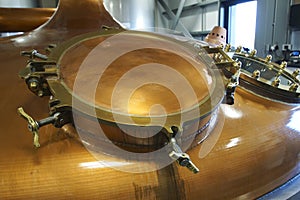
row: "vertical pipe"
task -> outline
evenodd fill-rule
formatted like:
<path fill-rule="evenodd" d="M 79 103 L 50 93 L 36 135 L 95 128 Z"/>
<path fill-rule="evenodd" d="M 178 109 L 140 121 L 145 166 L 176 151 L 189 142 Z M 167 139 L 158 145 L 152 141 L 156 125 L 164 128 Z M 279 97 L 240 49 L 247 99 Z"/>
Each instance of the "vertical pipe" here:
<path fill-rule="evenodd" d="M 221 4 L 220 0 L 218 0 L 217 6 L 218 8 L 218 26 L 221 26 Z"/>
<path fill-rule="evenodd" d="M 287 35 L 286 38 L 286 42 L 287 44 L 291 44 L 291 32 L 290 27 L 288 22 Z M 290 10 L 292 4 L 292 0 L 289 0 L 288 15 L 288 20 L 289 22 L 290 16 L 290 12 L 291 8 Z"/>
<path fill-rule="evenodd" d="M 153 0 L 130 0 L 130 6 L 132 9 L 131 8 L 130 18 L 132 25 L 131 29 L 139 29 L 152 28 L 155 26 L 154 21 L 154 9 L 155 4 Z"/>
<path fill-rule="evenodd" d="M 276 22 L 277 12 L 277 0 L 275 0 L 274 9 L 273 7 L 274 11 L 274 12 L 272 24 L 272 33 L 271 44 L 272 46 L 275 42 L 274 43 L 275 31 Z"/>
<path fill-rule="evenodd" d="M 104 0 L 104 3 L 107 9 L 111 15 L 128 29 L 144 29 L 153 28 L 155 25 L 154 17 L 155 13 L 155 1 L 153 0 Z"/>
<path fill-rule="evenodd" d="M 36 1 L 37 0 L 28 0 L 24 1 L 16 0 L 1 0 L 0 3 L 0 7 L 5 7 L 20 8 L 18 7 L 23 8 L 30 8 L 35 7 L 37 6 Z"/>

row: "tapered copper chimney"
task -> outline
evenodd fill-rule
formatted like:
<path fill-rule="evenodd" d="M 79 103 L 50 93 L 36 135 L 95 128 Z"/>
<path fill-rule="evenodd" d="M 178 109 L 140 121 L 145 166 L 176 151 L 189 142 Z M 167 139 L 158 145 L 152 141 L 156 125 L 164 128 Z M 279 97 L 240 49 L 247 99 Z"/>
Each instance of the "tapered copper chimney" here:
<path fill-rule="evenodd" d="M 57 10 L 53 16 L 47 23 L 40 27 L 42 29 L 69 30 L 68 31 L 88 32 L 94 30 L 100 29 L 103 25 L 107 26 L 116 27 L 121 27 L 110 15 L 105 8 L 103 4 L 103 0 L 86 0 L 82 1 L 66 0 L 60 0 L 58 6 Z"/>
<path fill-rule="evenodd" d="M 82 1 L 70 0 L 60 0 L 56 11 L 49 21 L 39 27 L 23 37 L 19 37 L 16 41 L 19 45 L 24 46 L 29 46 L 32 44 L 46 45 L 52 42 L 58 42 L 63 41 L 73 36 L 89 32 L 100 30 L 104 26 L 117 28 L 121 28 L 121 25 L 115 21 L 105 8 L 102 0 L 86 0 Z"/>

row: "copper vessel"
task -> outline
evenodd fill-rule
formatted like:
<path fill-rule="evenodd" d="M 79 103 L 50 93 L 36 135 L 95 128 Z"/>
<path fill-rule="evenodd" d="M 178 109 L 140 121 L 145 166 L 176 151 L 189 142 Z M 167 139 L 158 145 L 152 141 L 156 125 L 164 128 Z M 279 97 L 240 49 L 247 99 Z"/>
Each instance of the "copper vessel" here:
<path fill-rule="evenodd" d="M 199 115 L 197 119 L 191 118 L 192 126 L 199 130 L 208 122 L 214 123 L 206 138 L 199 138 L 187 131 L 183 136 L 188 137 L 190 133 L 195 144 L 184 147 L 194 164 L 199 168 L 199 173 L 195 174 L 180 166 L 175 162 L 157 170 L 140 173 L 129 173 L 144 168 L 151 168 L 153 164 L 146 161 L 133 162 L 125 157 L 113 157 L 105 152 L 95 158 L 82 143 L 73 125 L 67 124 L 58 129 L 52 126 L 45 126 L 39 130 L 40 148 L 33 148 L 32 137 L 25 128 L 27 123 L 16 113 L 17 109 L 20 105 L 36 119 L 48 118 L 49 98 L 37 90 L 32 91 L 45 97 L 39 98 L 29 91 L 24 81 L 18 77 L 18 72 L 23 71 L 28 59 L 20 56 L 20 52 L 41 49 L 40 54 L 44 53 L 42 49 L 50 44 L 51 52 L 44 62 L 31 58 L 28 64 L 41 63 L 47 74 L 58 74 L 53 72 L 53 63 L 61 65 L 59 73 L 60 79 L 47 79 L 47 83 L 55 85 L 59 81 L 63 80 L 64 89 L 73 87 L 74 81 L 73 75 L 79 74 L 76 68 L 85 61 L 83 54 L 91 51 L 91 46 L 99 44 L 98 40 L 124 32 L 127 38 L 135 34 L 142 38 L 155 38 L 150 43 L 161 40 L 172 43 L 173 39 L 146 33 L 127 32 L 106 12 L 102 1 L 94 0 L 83 1 L 61 0 L 57 11 L 50 21 L 38 28 L 19 37 L 2 39 L 0 43 L 0 56 L 4 73 L 0 75 L 2 97 L 0 101 L 3 112 L 1 119 L 1 131 L 0 174 L 1 180 L 0 195 L 1 199 L 69 199 L 217 199 L 232 199 L 237 198 L 254 199 L 278 187 L 299 173 L 300 134 L 299 119 L 299 89 L 292 84 L 298 85 L 298 73 L 290 73 L 286 75 L 292 83 L 278 83 L 271 78 L 267 81 L 267 76 L 255 76 L 255 72 L 244 68 L 240 76 L 242 85 L 235 88 L 233 105 L 219 104 L 223 94 L 219 97 L 221 91 L 215 90 L 218 97 L 216 103 L 209 104 L 207 111 Z M 148 57 L 152 61 L 165 63 L 176 69 L 185 61 L 176 55 L 156 49 L 150 51 L 146 49 L 137 51 L 120 58 L 107 72 L 110 78 L 119 74 L 113 70 L 125 63 L 145 62 Z M 107 128 L 111 140 L 120 143 L 134 145 L 124 150 L 140 153 L 148 152 L 161 147 L 165 142 L 157 143 L 157 139 L 146 141 L 118 137 L 123 133 L 110 123 L 103 123 L 104 129 Z M 199 86 L 207 85 L 208 77 L 191 73 L 196 76 L 187 75 L 192 85 L 200 90 L 195 102 L 186 101 L 187 109 L 194 105 L 201 106 L 209 90 Z M 104 122 L 114 122 L 104 111 L 111 114 L 109 99 L 96 98 L 103 109 L 96 110 Z M 143 109 L 136 110 L 132 106 L 128 111 L 137 116 L 130 130 L 150 123 L 141 119 Z M 271 63 L 269 58 L 257 61 L 260 65 L 276 70 L 279 78 L 285 75 L 284 68 Z M 148 86 L 139 91 L 144 95 L 133 94 L 131 101 L 136 103 L 150 90 L 151 97 L 155 95 L 156 90 Z M 173 98 L 171 104 L 162 99 L 168 113 L 175 113 L 180 108 Z M 241 54 L 240 59 L 251 65 L 256 59 L 254 55 Z M 224 76 L 234 78 L 234 73 L 223 63 Z M 287 102 L 275 93 L 291 95 L 293 102 Z M 218 53 L 211 50 L 212 56 L 217 63 L 223 62 Z M 190 61 L 185 64 L 183 69 L 179 69 L 181 73 L 190 73 Z M 88 120 L 87 114 L 80 110 L 76 115 L 81 120 Z M 264 92 L 256 93 L 262 88 L 267 91 L 270 86 L 276 87 L 266 96 Z M 209 69 L 209 64 L 201 61 L 198 66 L 203 69 Z M 96 122 L 92 119 L 84 129 L 93 128 Z M 54 86 L 55 90 L 48 91 L 54 96 L 61 91 Z M 84 102 L 94 101 L 81 93 Z M 109 83 L 101 92 L 111 92 Z M 160 88 L 165 98 L 169 94 L 165 88 Z M 217 76 L 211 75 L 215 83 L 220 83 Z M 146 149 L 136 148 L 140 141 Z M 153 103 L 151 98 L 150 104 L 137 104 L 142 108 Z M 96 66 L 101 66 L 101 55 L 98 61 Z M 173 120 L 177 121 L 167 115 L 167 119 Z M 38 53 L 34 55 L 43 58 Z M 87 142 L 84 137 L 82 142 Z M 164 61 L 166 57 L 171 59 Z M 49 101 L 55 102 L 55 98 Z"/>

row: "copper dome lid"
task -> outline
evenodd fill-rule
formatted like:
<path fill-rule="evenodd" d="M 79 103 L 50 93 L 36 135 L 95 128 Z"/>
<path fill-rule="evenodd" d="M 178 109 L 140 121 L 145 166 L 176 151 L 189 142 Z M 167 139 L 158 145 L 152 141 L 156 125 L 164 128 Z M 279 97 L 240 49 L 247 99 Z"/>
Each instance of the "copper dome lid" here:
<path fill-rule="evenodd" d="M 79 130 L 82 140 L 99 148 L 108 143 L 112 142 L 119 146 L 136 152 L 149 151 L 160 148 L 170 141 L 170 137 L 178 135 L 177 139 L 182 140 L 182 147 L 186 150 L 193 143 L 198 144 L 206 138 L 208 133 L 201 134 L 209 125 L 214 126 L 216 120 L 211 120 L 211 114 L 215 113 L 225 94 L 223 79 L 213 61 L 197 41 L 187 39 L 182 37 L 153 33 L 104 28 L 101 32 L 88 33 L 74 38 L 52 48 L 51 52 L 45 61 L 31 61 L 25 69 L 20 72 L 20 76 L 24 78 L 30 90 L 40 96 L 51 95 L 49 105 L 51 115 L 55 116 L 59 115 L 63 116 L 56 126 L 60 127 L 62 123 L 70 122 Z"/>
<path fill-rule="evenodd" d="M 133 118 L 151 118 L 140 123 L 147 126 L 155 118 L 170 116 L 178 116 L 182 119 L 182 113 L 189 113 L 184 121 L 188 120 L 192 120 L 208 114 L 219 104 L 224 95 L 220 77 L 202 61 L 192 42 L 181 38 L 177 39 L 151 33 L 127 31 L 121 31 L 117 34 L 99 34 L 76 38 L 59 48 L 55 49 L 52 55 L 58 61 L 60 80 L 64 87 L 79 99 L 102 111 L 114 114 L 114 119 L 100 114 L 99 118 L 110 121 L 116 121 L 116 115 L 125 116 L 129 116 Z M 119 123 L 129 124 L 120 117 Z"/>

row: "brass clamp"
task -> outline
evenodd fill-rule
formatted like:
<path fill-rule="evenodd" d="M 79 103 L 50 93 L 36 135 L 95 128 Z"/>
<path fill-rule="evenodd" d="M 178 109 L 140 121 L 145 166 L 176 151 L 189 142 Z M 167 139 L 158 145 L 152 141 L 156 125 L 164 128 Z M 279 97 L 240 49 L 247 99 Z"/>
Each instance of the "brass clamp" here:
<path fill-rule="evenodd" d="M 24 111 L 22 107 L 21 107 L 17 109 L 18 113 L 18 114 L 26 120 L 27 120 L 28 124 L 28 128 L 30 132 L 31 131 L 33 135 L 33 143 L 36 148 L 40 147 L 39 138 L 39 129 L 43 126 L 44 126 L 48 124 L 53 124 L 59 119 L 60 113 L 56 113 L 52 116 L 46 118 L 38 121 L 35 120 L 29 115 Z"/>
<path fill-rule="evenodd" d="M 177 133 L 173 133 L 173 135 L 171 139 L 170 138 L 170 142 L 172 150 L 169 154 L 169 157 L 177 161 L 180 166 L 186 167 L 195 174 L 199 172 L 199 170 L 196 166 L 191 160 L 188 154 L 183 152 L 179 145 L 178 146 L 177 141 L 175 138 L 175 134 Z"/>
<path fill-rule="evenodd" d="M 177 143 L 175 138 L 171 138 L 170 144 L 171 143 L 173 149 L 169 154 L 170 157 L 178 162 L 179 165 L 182 166 L 187 167 L 188 169 L 194 173 L 198 173 L 199 171 L 199 170 L 196 166 L 191 160 L 188 154 L 183 152 Z"/>
<path fill-rule="evenodd" d="M 238 62 L 237 65 L 237 69 L 235 73 L 233 74 L 229 80 L 228 84 L 226 86 L 226 92 L 224 102 L 225 103 L 229 105 L 233 105 L 234 103 L 234 96 L 236 87 L 239 85 L 239 79 L 241 72 L 241 62 Z"/>
<path fill-rule="evenodd" d="M 24 79 L 27 85 L 30 90 L 31 91 L 38 96 L 42 97 L 43 96 L 49 96 L 50 92 L 47 80 L 48 77 L 57 77 L 57 70 L 56 63 L 52 61 L 42 61 L 30 60 L 26 67 L 19 72 L 19 76 Z"/>
<path fill-rule="evenodd" d="M 225 95 L 223 101 L 223 103 L 231 105 L 235 104 L 234 103 L 234 96 L 236 87 L 239 85 L 239 78 L 241 73 L 241 69 L 242 63 L 236 61 L 231 58 L 229 54 L 231 49 L 231 45 L 227 44 L 224 49 L 224 51 L 222 46 L 218 47 L 206 47 L 204 48 L 206 52 L 210 55 L 212 59 L 214 64 L 216 65 L 218 69 L 222 70 L 224 77 L 224 81 L 226 85 L 225 88 Z M 241 47 L 237 48 L 237 52 L 241 52 Z M 254 51 L 250 54 L 254 56 L 257 53 Z"/>
<path fill-rule="evenodd" d="M 227 67 L 232 67 L 235 63 L 235 61 L 226 53 L 229 53 L 224 51 L 222 46 L 220 47 L 210 47 L 206 46 L 208 47 L 204 47 L 205 52 L 210 55 L 211 58 L 214 64 L 216 65 L 218 69 L 223 69 Z M 228 44 L 227 46 L 226 48 L 228 48 Z M 228 49 L 226 49 L 227 52 Z"/>

